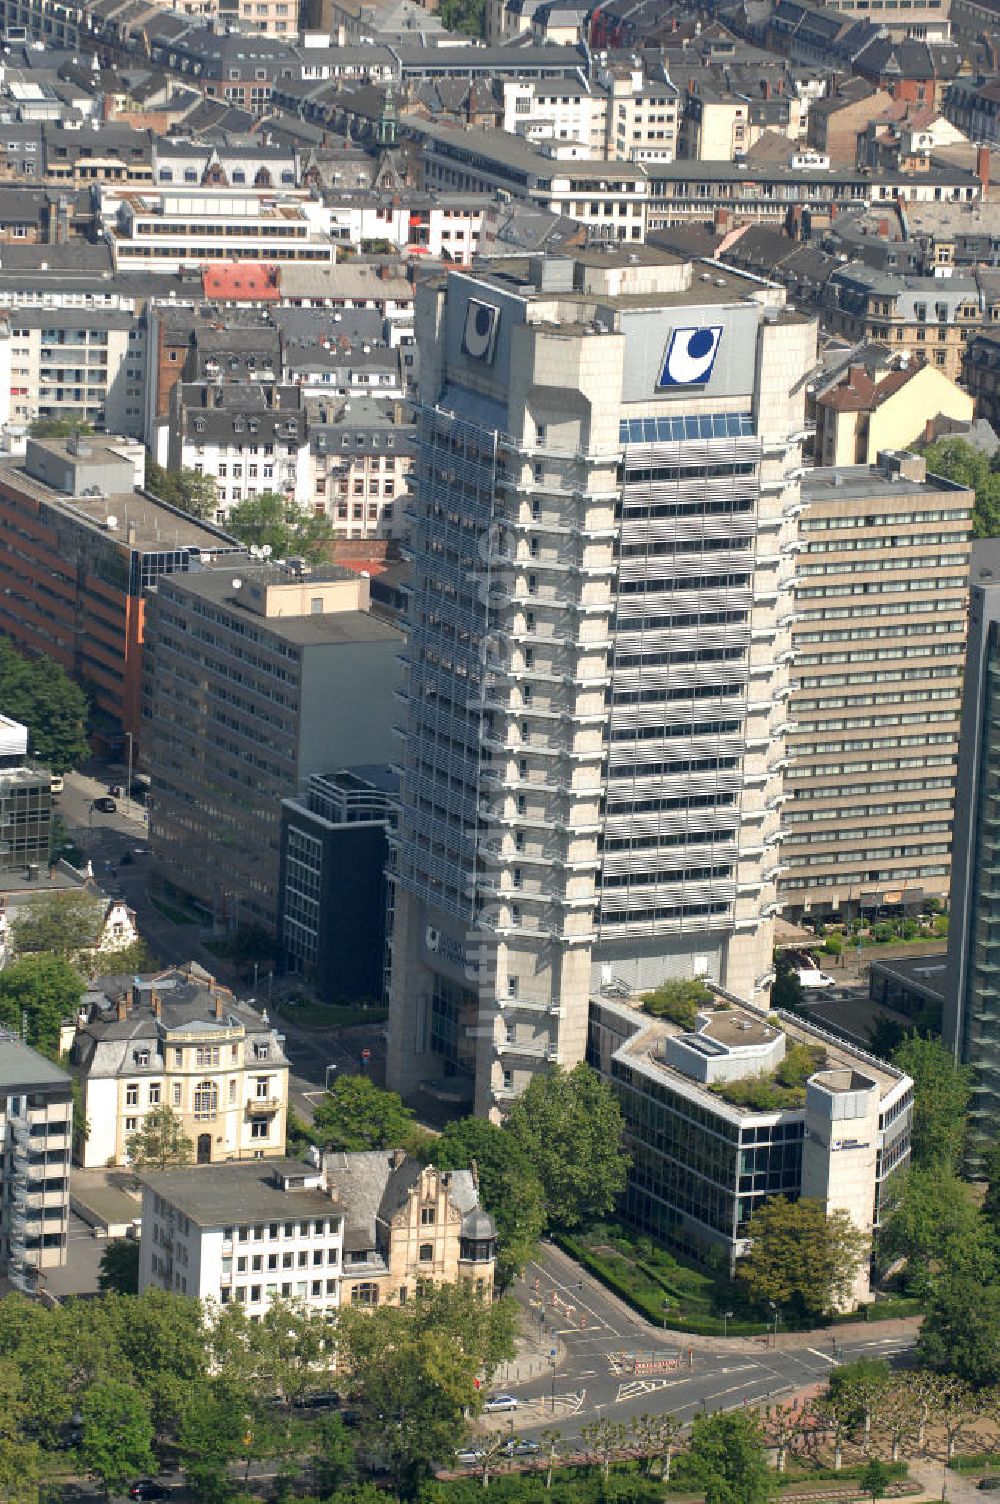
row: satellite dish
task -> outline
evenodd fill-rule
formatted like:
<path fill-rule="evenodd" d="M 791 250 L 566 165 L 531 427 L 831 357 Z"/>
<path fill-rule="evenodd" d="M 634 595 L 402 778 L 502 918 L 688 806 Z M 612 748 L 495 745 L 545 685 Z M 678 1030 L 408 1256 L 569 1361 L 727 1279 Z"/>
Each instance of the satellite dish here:
<path fill-rule="evenodd" d="M 232 584 L 234 590 L 239 590 L 242 585 L 242 579 L 238 577 L 233 579 Z"/>
<path fill-rule="evenodd" d="M 260 552 L 262 557 L 266 558 L 270 557 L 272 553 L 272 549 L 271 545 L 266 545 L 266 544 L 261 547 Z"/>

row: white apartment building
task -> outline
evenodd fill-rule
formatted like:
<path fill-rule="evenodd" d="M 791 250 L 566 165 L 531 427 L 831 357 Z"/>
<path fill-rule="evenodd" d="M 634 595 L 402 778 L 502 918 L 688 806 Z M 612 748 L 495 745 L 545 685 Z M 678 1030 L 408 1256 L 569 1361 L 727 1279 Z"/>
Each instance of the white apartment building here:
<path fill-rule="evenodd" d="M 14 1289 L 33 1293 L 38 1287 L 39 1271 L 65 1264 L 68 1232 L 70 1158 L 72 1142 L 72 1089 L 69 1075 L 10 1034 L 0 1033 L 0 1272 Z"/>
<path fill-rule="evenodd" d="M 275 1300 L 294 1300 L 315 1311 L 333 1310 L 339 1305 L 344 1243 L 344 1210 L 324 1188 L 323 1171 L 301 1162 L 282 1158 L 265 1164 L 215 1166 L 207 1172 L 179 1169 L 150 1173 L 144 1177 L 138 1290 L 163 1289 L 223 1305 L 233 1302 L 244 1306 L 251 1317 L 260 1317 Z"/>
<path fill-rule="evenodd" d="M 333 263 L 336 249 L 328 233 L 329 216 L 311 195 L 288 189 L 238 191 L 190 187 L 179 188 L 159 187 L 140 191 L 102 190 L 100 204 L 104 235 L 111 249 L 115 271 L 137 270 L 172 273 L 210 261 L 250 260 L 271 263 L 303 262 Z"/>
<path fill-rule="evenodd" d="M 139 978 L 123 989 L 118 978 L 96 985 L 84 997 L 76 1029 L 67 1046 L 82 1092 L 82 1109 L 91 1131 L 75 1150 L 83 1169 L 129 1163 L 129 1141 L 151 1109 L 168 1104 L 179 1119 L 200 1164 L 273 1157 L 284 1153 L 288 1066 L 280 1038 L 264 1016 L 239 1001 L 194 963 L 151 977 Z"/>
<path fill-rule="evenodd" d="M 317 511 L 324 509 L 338 539 L 401 538 L 405 532 L 404 508 L 408 499 L 409 475 L 415 455 L 416 430 L 397 407 L 368 399 L 353 400 L 338 410 L 311 409 L 309 444 L 312 473 L 312 503 Z"/>
<path fill-rule="evenodd" d="M 680 101 L 679 92 L 670 82 L 647 79 L 640 68 L 600 70 L 593 85 L 582 79 L 516 80 L 503 82 L 504 131 L 536 141 L 549 140 L 578 143 L 588 148 L 593 159 L 672 162 L 676 155 Z"/>
<path fill-rule="evenodd" d="M 155 452 L 158 462 L 174 468 L 185 467 L 214 479 L 217 502 L 214 521 L 224 523 L 233 507 L 264 492 L 278 492 L 307 505 L 312 499 L 312 471 L 304 410 L 298 388 L 283 386 L 266 389 L 245 385 L 217 387 L 210 382 L 207 386 L 177 383 L 171 394 L 171 415 L 157 424 Z"/>
<path fill-rule="evenodd" d="M 423 407 L 409 516 L 413 565 L 401 800 L 396 852 L 388 1079 L 396 1090 L 467 1093 L 480 1113 L 498 1113 L 549 1061 L 571 1066 L 585 1057 L 590 996 L 611 985 L 641 990 L 672 976 L 701 974 L 762 1005 L 769 993 L 779 850 L 805 375 L 815 358 L 816 323 L 785 308 L 781 289 L 643 246 L 520 259 L 417 290 Z"/>
<path fill-rule="evenodd" d="M 5 382 L 0 368 L 0 387 L 9 394 L 9 421 L 25 425 L 39 418 L 79 418 L 97 428 L 138 438 L 143 435 L 144 401 L 145 328 L 133 313 L 124 309 L 21 306 L 8 314 L 9 339 L 0 339 L 0 367 L 9 363 L 9 382 Z"/>

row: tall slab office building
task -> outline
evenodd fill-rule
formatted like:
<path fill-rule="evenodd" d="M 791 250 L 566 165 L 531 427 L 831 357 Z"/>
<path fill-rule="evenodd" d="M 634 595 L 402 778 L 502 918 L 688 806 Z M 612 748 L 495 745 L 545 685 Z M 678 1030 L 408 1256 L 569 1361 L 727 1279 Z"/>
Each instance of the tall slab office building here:
<path fill-rule="evenodd" d="M 585 1057 L 590 996 L 649 988 L 672 976 L 704 975 L 765 1006 L 770 983 L 787 715 L 789 641 L 805 377 L 816 353 L 816 323 L 784 308 L 781 290 L 717 267 L 641 246 L 497 262 L 418 289 L 422 408 L 411 526 L 413 565 L 400 816 L 393 879 L 389 1085 L 409 1095 L 421 1089 L 495 1117 L 552 1061 L 569 1067 Z"/>

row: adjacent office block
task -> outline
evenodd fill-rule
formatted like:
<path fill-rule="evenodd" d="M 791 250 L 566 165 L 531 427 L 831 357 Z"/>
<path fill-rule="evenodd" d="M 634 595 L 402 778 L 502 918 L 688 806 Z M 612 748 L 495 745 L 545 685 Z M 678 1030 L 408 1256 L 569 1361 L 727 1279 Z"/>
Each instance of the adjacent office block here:
<path fill-rule="evenodd" d="M 816 324 L 783 308 L 780 289 L 640 246 L 507 262 L 496 270 L 457 274 L 417 292 L 424 400 L 412 512 L 413 575 L 392 959 L 389 1084 L 473 1098 L 478 1112 L 498 1112 L 550 1061 L 571 1066 L 585 1055 L 589 997 L 603 987 L 643 988 L 694 971 L 766 1004 L 777 893 L 792 582 L 805 373 L 815 354 Z"/>
<path fill-rule="evenodd" d="M 783 856 L 787 869 L 778 887 L 784 912 L 851 913 L 890 906 L 918 907 L 927 896 L 943 899 L 948 894 L 955 773 L 966 631 L 972 492 L 928 473 L 922 457 L 883 453 L 878 464 L 815 469 L 804 476 L 792 638 L 795 651 L 788 746 L 793 761 L 788 773 Z"/>
<path fill-rule="evenodd" d="M 14 1288 L 28 1292 L 38 1289 L 39 1272 L 66 1263 L 69 1207 L 69 1180 L 72 1139 L 72 1098 L 70 1077 L 40 1054 L 9 1035 L 0 1033 L 0 1270 Z"/>
<path fill-rule="evenodd" d="M 626 1003 L 600 997 L 592 1005 L 588 1059 L 614 1087 L 620 1099 L 632 1161 L 624 1203 L 625 1214 L 641 1229 L 703 1258 L 712 1249 L 724 1251 L 731 1265 L 747 1248 L 746 1230 L 755 1211 L 774 1195 L 818 1198 L 829 1211 L 843 1210 L 868 1238 L 879 1223 L 888 1181 L 909 1164 L 914 1083 L 904 1073 L 793 1015 L 775 1012 L 766 1015 L 724 997 L 705 1004 L 692 1030 L 649 1016 Z M 803 1085 L 795 1091 L 766 1088 L 792 1048 L 805 1060 Z M 861 1301 L 869 1295 L 868 1264 L 860 1272 L 853 1296 Z M 747 1101 L 747 1087 L 757 1086 L 761 1100 Z"/>
<path fill-rule="evenodd" d="M 358 767 L 310 777 L 305 793 L 283 800 L 278 930 L 286 971 L 304 976 L 326 1001 L 382 999 L 386 988 L 386 943 L 388 832 L 394 819 L 399 777 L 387 767 Z"/>
<path fill-rule="evenodd" d="M 194 896 L 221 924 L 258 924 L 273 932 L 277 926 L 282 800 L 304 786 L 311 775 L 334 766 L 388 761 L 393 745 L 392 726 L 402 633 L 368 610 L 368 579 L 341 568 L 310 569 L 273 563 L 215 570 L 162 580 L 151 612 L 147 731 L 155 767 L 149 841 L 156 869 L 165 881 Z"/>
<path fill-rule="evenodd" d="M 969 634 L 964 684 L 952 855 L 950 921 L 944 1004 L 943 1038 L 956 1060 L 973 1068 L 973 1092 L 969 1110 L 968 1158 L 973 1169 L 982 1169 L 984 1153 L 997 1142 L 1000 1119 L 1000 1004 L 1000 777 L 1000 549 L 993 539 L 974 546 L 969 616 Z"/>
<path fill-rule="evenodd" d="M 27 760 L 28 731 L 25 726 L 0 714 L 0 875 L 17 871 L 28 872 L 48 864 L 51 844 L 51 776 L 48 769 L 32 767 Z"/>
<path fill-rule="evenodd" d="M 24 460 L 0 466 L 0 630 L 22 650 L 50 657 L 86 688 L 91 698 L 93 727 L 106 749 L 120 751 L 124 734 L 139 735 L 146 594 L 165 575 L 201 568 L 201 558 L 244 553 L 243 547 L 220 530 L 144 493 L 144 450 L 135 441 L 98 435 L 67 439 L 29 439 Z"/>

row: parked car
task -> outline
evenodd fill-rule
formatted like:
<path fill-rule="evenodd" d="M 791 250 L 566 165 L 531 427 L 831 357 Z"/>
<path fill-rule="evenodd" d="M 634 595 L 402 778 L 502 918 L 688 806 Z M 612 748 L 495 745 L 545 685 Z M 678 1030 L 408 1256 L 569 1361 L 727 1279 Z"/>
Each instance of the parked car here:
<path fill-rule="evenodd" d="M 510 1439 L 504 1447 L 504 1451 L 507 1456 L 515 1456 L 534 1455 L 540 1451 L 539 1443 L 529 1439 Z"/>
<path fill-rule="evenodd" d="M 93 800 L 93 808 L 102 813 L 113 814 L 117 812 L 117 805 L 115 799 L 108 796 L 101 796 Z"/>
<path fill-rule="evenodd" d="M 62 775 L 51 774 L 50 779 L 50 794 L 54 797 L 60 795 L 64 792 L 64 779 Z"/>
<path fill-rule="evenodd" d="M 483 1455 L 481 1451 L 473 1448 L 461 1448 L 455 1453 L 456 1461 L 465 1466 L 473 1466 L 477 1465 Z"/>
<path fill-rule="evenodd" d="M 142 1478 L 133 1483 L 128 1490 L 130 1498 L 137 1501 L 141 1504 L 152 1504 L 156 1501 L 166 1500 L 169 1496 L 170 1491 L 164 1486 L 149 1478 Z"/>
<path fill-rule="evenodd" d="M 992 1475 L 981 1478 L 977 1484 L 977 1488 L 982 1491 L 1000 1491 L 1000 1476 Z"/>
<path fill-rule="evenodd" d="M 516 1397 L 506 1393 L 492 1393 L 487 1398 L 483 1407 L 485 1413 L 516 1411 L 518 1407 L 518 1401 Z"/>

